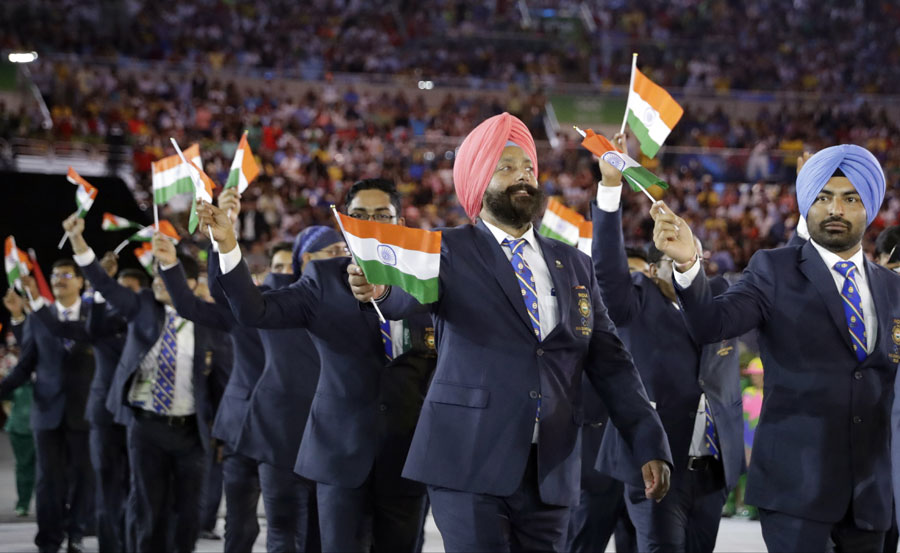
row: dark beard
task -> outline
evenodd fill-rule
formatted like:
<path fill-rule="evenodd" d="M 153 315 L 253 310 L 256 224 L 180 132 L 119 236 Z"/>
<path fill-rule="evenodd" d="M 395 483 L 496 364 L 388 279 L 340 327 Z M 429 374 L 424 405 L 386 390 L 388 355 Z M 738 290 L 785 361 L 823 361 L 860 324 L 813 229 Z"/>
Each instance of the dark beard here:
<path fill-rule="evenodd" d="M 865 229 L 859 232 L 855 231 L 851 223 L 845 219 L 838 217 L 828 217 L 817 224 L 809 224 L 809 230 L 811 239 L 828 250 L 835 253 L 847 251 L 861 242 Z M 847 230 L 843 232 L 835 232 L 825 229 L 824 225 L 833 222 L 839 222 L 847 225 Z"/>
<path fill-rule="evenodd" d="M 536 219 L 544 204 L 544 192 L 539 188 L 524 184 L 510 185 L 506 190 L 499 192 L 485 191 L 484 198 L 484 205 L 499 223 L 516 228 L 525 226 Z M 528 192 L 530 196 L 513 198 L 513 194 L 523 190 Z"/>

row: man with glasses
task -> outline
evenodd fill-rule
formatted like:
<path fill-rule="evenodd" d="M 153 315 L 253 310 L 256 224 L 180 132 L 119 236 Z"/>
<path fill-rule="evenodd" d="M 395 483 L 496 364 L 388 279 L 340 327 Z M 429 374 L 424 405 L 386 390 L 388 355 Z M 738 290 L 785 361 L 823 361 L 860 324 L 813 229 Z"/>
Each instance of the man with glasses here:
<path fill-rule="evenodd" d="M 646 498 L 640 472 L 635 469 L 629 450 L 614 424 L 610 424 L 600 451 L 599 469 L 624 482 L 627 509 L 636 529 L 638 551 L 695 551 L 700 553 L 713 551 L 727 489 L 735 486 L 743 468 L 743 419 L 736 339 L 727 340 L 704 346 L 692 339 L 681 313 L 672 279 L 673 260 L 651 244 L 649 248 L 649 276 L 629 272 L 622 228 L 621 203 L 621 173 L 601 159 L 600 166 L 602 178 L 592 210 L 593 234 L 592 257 L 595 274 L 610 317 L 633 357 L 649 398 L 655 406 L 667 434 L 674 462 L 672 484 L 669 494 L 659 503 Z M 722 293 L 729 286 L 723 278 L 714 278 L 710 283 L 715 293 Z M 627 150 L 623 134 L 614 137 L 620 150 Z M 702 253 L 702 245 L 696 240 L 697 251 Z"/>
<path fill-rule="evenodd" d="M 400 476 L 435 360 L 433 327 L 428 316 L 380 323 L 374 311 L 362 310 L 351 292 L 345 275 L 350 258 L 308 260 L 301 279 L 287 288 L 262 293 L 253 285 L 246 263 L 242 262 L 231 225 L 224 211 L 203 203 L 197 210 L 203 225 L 209 225 L 219 246 L 222 275 L 218 279 L 230 301 L 237 320 L 244 324 L 261 328 L 307 328 L 321 360 L 321 372 L 295 467 L 297 473 L 316 482 L 322 551 L 416 551 L 426 510 L 425 487 Z M 384 223 L 401 224 L 399 195 L 393 182 L 385 179 L 367 179 L 354 184 L 347 193 L 346 213 L 352 217 Z"/>
<path fill-rule="evenodd" d="M 69 553 L 83 552 L 82 539 L 91 516 L 93 481 L 89 452 L 89 426 L 84 414 L 94 370 L 93 350 L 88 343 L 58 338 L 47 324 L 47 318 L 63 321 L 84 321 L 87 315 L 87 305 L 82 303 L 81 294 L 84 282 L 80 269 L 72 259 L 61 259 L 54 263 L 50 280 L 55 301 L 50 305 L 40 296 L 32 278 L 25 278 L 32 295 L 32 315 L 26 318 L 20 313 L 14 313 L 13 325 L 24 323 L 22 349 L 20 360 L 7 377 L 0 381 L 0 397 L 6 396 L 19 386 L 31 380 L 34 372 L 34 399 L 31 414 L 37 456 L 36 490 L 36 506 L 38 529 L 35 542 L 40 551 L 57 552 L 67 536 Z"/>

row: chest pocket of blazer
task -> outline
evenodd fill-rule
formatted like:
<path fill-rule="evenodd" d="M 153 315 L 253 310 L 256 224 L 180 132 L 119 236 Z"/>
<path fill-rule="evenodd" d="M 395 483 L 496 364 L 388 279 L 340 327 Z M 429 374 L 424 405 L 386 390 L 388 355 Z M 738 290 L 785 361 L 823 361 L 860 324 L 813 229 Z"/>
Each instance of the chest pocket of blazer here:
<path fill-rule="evenodd" d="M 484 408 L 487 406 L 490 392 L 487 388 L 466 386 L 442 381 L 433 381 L 426 398 L 430 401 L 436 403 L 448 404 L 476 408 Z"/>
<path fill-rule="evenodd" d="M 585 286 L 581 285 L 577 285 L 572 288 L 571 293 L 571 301 L 569 323 L 572 332 L 577 339 L 589 340 L 592 334 L 593 330 L 594 309 L 589 289 Z"/>

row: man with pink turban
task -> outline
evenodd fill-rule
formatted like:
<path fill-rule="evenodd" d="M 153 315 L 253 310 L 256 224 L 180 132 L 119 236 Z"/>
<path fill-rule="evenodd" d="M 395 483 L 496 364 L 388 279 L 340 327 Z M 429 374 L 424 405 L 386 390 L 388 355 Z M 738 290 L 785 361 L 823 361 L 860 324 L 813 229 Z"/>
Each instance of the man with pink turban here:
<path fill-rule="evenodd" d="M 438 301 L 423 306 L 401 289 L 370 285 L 356 265 L 347 268 L 356 299 L 365 302 L 376 296 L 387 319 L 401 319 L 415 312 L 429 312 L 434 319 L 438 362 L 404 466 L 403 477 L 427 483 L 432 510 L 447 551 L 563 551 L 570 510 L 579 500 L 581 470 L 582 374 L 593 384 L 642 468 L 647 496 L 659 500 L 668 491 L 671 457 L 664 430 L 649 401 L 630 356 L 619 339 L 604 307 L 589 258 L 574 248 L 536 234 L 533 223 L 544 205 L 538 179 L 536 148 L 530 132 L 520 120 L 506 113 L 487 119 L 468 135 L 459 150 L 453 170 L 457 196 L 474 223 L 442 231 Z"/>

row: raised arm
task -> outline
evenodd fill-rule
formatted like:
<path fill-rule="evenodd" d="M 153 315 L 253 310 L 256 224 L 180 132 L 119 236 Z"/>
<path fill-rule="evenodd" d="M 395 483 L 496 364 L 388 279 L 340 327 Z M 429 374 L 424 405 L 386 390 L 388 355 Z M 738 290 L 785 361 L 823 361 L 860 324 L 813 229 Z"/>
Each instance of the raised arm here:
<path fill-rule="evenodd" d="M 188 285 L 186 276 L 182 267 L 177 258 L 174 244 L 162 234 L 157 233 L 153 240 L 154 255 L 160 263 L 162 269 L 159 274 L 170 295 L 174 307 L 181 316 L 198 324 L 226 332 L 230 331 L 235 321 L 229 307 L 203 301 L 195 295 Z"/>
<path fill-rule="evenodd" d="M 23 324 L 22 339 L 19 341 L 20 345 L 20 355 L 17 363 L 5 378 L 0 381 L 0 398 L 4 398 L 17 388 L 26 382 L 30 381 L 31 375 L 34 372 L 38 357 L 38 354 L 34 339 L 32 325 L 36 322 L 30 318 Z"/>
<path fill-rule="evenodd" d="M 595 275 L 610 318 L 618 326 L 628 325 L 642 309 L 642 297 L 638 288 L 632 280 L 625 251 L 620 204 L 617 200 L 615 212 L 602 209 L 596 204 L 592 205 L 593 238 L 592 243 L 592 260 Z M 617 189 L 621 194 L 621 186 Z"/>
<path fill-rule="evenodd" d="M 650 211 L 655 220 L 654 239 L 656 247 L 672 258 L 675 264 L 673 276 L 683 315 L 694 340 L 701 344 L 712 343 L 739 336 L 760 325 L 767 319 L 774 293 L 774 283 L 769 275 L 774 274 L 765 255 L 754 254 L 741 280 L 719 296 L 715 296 L 701 267 L 692 232 L 688 224 L 662 202 L 657 202 Z"/>
<path fill-rule="evenodd" d="M 64 221 L 63 226 L 69 236 L 74 253 L 74 260 L 82 269 L 85 275 L 92 285 L 117 311 L 124 318 L 129 321 L 135 317 L 138 312 L 140 303 L 138 294 L 128 288 L 121 285 L 102 268 L 94 253 L 83 238 L 84 221 L 76 215 L 72 215 Z"/>

